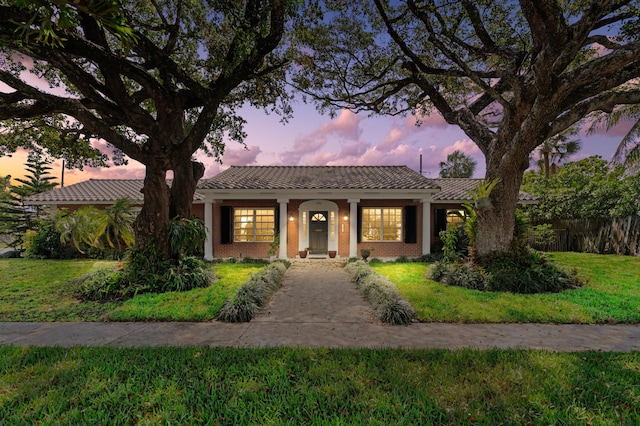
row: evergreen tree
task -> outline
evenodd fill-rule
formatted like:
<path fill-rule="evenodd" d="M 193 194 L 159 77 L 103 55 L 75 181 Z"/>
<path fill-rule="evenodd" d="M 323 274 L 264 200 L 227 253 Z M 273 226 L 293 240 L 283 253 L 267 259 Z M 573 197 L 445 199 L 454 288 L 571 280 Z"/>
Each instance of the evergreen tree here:
<path fill-rule="evenodd" d="M 50 165 L 52 161 L 36 151 L 29 153 L 28 158 L 25 164 L 27 173 L 24 178 L 15 179 L 21 185 L 5 184 L 0 209 L 0 216 L 2 220 L 0 227 L 0 234 L 6 239 L 9 246 L 17 249 L 22 247 L 24 233 L 29 229 L 33 229 L 37 226 L 35 221 L 43 215 L 42 207 L 25 205 L 25 199 L 32 195 L 53 189 L 58 184 L 52 181 L 56 178 L 50 175 Z M 5 181 L 9 181 L 8 176 Z"/>

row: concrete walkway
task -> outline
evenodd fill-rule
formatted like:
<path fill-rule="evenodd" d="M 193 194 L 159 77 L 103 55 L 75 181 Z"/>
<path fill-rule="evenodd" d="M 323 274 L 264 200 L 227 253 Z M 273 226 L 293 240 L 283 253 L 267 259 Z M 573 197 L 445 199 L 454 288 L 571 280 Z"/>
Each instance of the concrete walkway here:
<path fill-rule="evenodd" d="M 604 351 L 640 351 L 640 325 L 578 325 L 418 323 L 407 326 L 390 326 L 377 323 L 371 308 L 359 295 L 340 264 L 318 260 L 309 260 L 294 263 L 285 276 L 283 286 L 274 296 L 266 308 L 251 323 L 231 324 L 217 322 L 195 323 L 174 322 L 150 323 L 0 323 L 0 344 L 47 346 L 105 345 L 118 346 L 200 345 L 238 347 L 267 347 L 271 346 L 353 348 L 504 348 L 528 348 L 567 351 L 599 350 Z"/>

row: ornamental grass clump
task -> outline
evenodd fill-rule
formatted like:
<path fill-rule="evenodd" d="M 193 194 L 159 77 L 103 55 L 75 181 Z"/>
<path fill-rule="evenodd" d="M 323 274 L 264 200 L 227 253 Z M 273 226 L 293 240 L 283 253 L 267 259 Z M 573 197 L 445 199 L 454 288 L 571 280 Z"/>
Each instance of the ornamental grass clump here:
<path fill-rule="evenodd" d="M 558 292 L 581 287 L 582 283 L 576 271 L 566 271 L 551 263 L 544 254 L 533 250 L 529 250 L 514 254 L 498 254 L 486 259 L 483 266 L 461 261 L 450 263 L 443 261 L 433 263 L 428 273 L 428 278 L 438 282 L 474 290 L 525 294 L 548 293 Z"/>
<path fill-rule="evenodd" d="M 394 285 L 386 278 L 374 272 L 366 262 L 359 260 L 358 261 L 349 263 L 345 267 L 356 287 L 366 299 L 373 306 L 377 317 L 382 321 L 394 325 L 406 325 L 412 322 L 417 316 L 415 311 L 412 305 L 402 297 Z"/>
<path fill-rule="evenodd" d="M 217 320 L 228 322 L 249 322 L 254 318 L 260 308 L 264 307 L 272 295 L 281 285 L 283 277 L 288 265 L 283 262 L 275 262 L 270 264 L 258 272 L 254 274 L 241 286 L 233 297 L 226 300 L 217 316 Z"/>

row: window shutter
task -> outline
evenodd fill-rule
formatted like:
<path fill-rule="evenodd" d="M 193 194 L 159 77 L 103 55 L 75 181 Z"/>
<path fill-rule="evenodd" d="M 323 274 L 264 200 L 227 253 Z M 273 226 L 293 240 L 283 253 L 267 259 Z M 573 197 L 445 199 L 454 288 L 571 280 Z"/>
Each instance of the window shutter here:
<path fill-rule="evenodd" d="M 357 208 L 357 242 L 361 244 L 362 238 L 362 209 L 359 205 Z"/>
<path fill-rule="evenodd" d="M 232 236 L 233 236 L 232 210 L 232 206 L 220 206 L 220 216 L 221 244 L 231 244 L 233 240 Z"/>
<path fill-rule="evenodd" d="M 440 232 L 446 230 L 447 226 L 447 213 L 446 209 L 436 209 L 435 214 L 436 218 L 435 227 L 435 233 L 438 237 Z"/>
<path fill-rule="evenodd" d="M 277 208 L 274 208 L 274 229 L 276 234 L 279 234 L 280 230 L 280 211 L 279 207 L 275 207 Z"/>
<path fill-rule="evenodd" d="M 417 243 L 417 206 L 413 205 L 409 205 L 404 207 L 404 219 L 405 239 L 405 243 L 409 243 L 412 244 Z"/>

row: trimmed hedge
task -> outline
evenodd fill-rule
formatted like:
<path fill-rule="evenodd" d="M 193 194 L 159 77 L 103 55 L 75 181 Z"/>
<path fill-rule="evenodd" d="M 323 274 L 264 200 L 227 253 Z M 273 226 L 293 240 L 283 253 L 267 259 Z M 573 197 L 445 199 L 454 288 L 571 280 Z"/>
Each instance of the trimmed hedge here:
<path fill-rule="evenodd" d="M 264 307 L 274 292 L 281 286 L 283 277 L 289 265 L 284 262 L 274 262 L 254 274 L 241 286 L 233 297 L 226 300 L 217 316 L 217 320 L 228 322 L 249 322 L 254 318 L 260 308 Z"/>
<path fill-rule="evenodd" d="M 345 268 L 358 289 L 363 295 L 373 306 L 377 317 L 383 322 L 394 325 L 406 325 L 416 319 L 417 315 L 412 305 L 402 297 L 394 285 L 386 278 L 374 272 L 367 262 L 359 260 L 357 261 L 348 263 Z"/>

